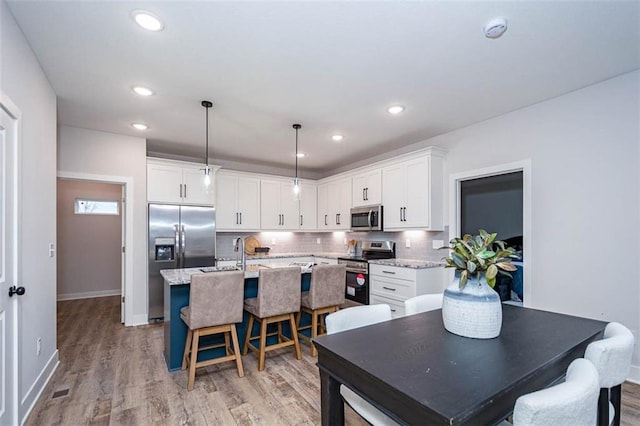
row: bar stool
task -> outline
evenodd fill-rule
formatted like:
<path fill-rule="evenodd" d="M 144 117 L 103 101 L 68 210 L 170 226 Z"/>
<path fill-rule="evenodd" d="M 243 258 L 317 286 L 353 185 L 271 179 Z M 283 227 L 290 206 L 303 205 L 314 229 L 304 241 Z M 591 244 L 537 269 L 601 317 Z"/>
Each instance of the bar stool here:
<path fill-rule="evenodd" d="M 244 293 L 244 271 L 231 271 L 229 272 L 215 272 L 200 274 L 193 274 L 191 277 L 189 306 L 183 307 L 180 312 L 180 317 L 186 324 L 188 328 L 182 366 L 182 371 L 189 367 L 187 390 L 191 391 L 194 386 L 196 368 L 228 361 L 235 360 L 239 378 L 244 376 L 235 322 L 242 322 L 243 318 L 242 306 Z M 197 357 L 199 351 L 216 348 L 225 347 L 225 356 L 198 362 Z M 199 347 L 199 339 L 204 336 L 224 333 L 224 343 Z M 229 333 L 233 344 L 233 350 L 229 343 Z"/>
<path fill-rule="evenodd" d="M 261 269 L 259 273 L 257 297 L 244 300 L 244 308 L 250 315 L 244 344 L 243 355 L 247 354 L 249 349 L 259 354 L 258 371 L 264 370 L 266 354 L 269 351 L 289 346 L 294 346 L 296 358 L 301 360 L 301 355 L 294 315 L 300 308 L 301 286 L 301 268 L 296 266 L 270 269 Z M 289 320 L 292 338 L 283 336 L 281 322 Z M 260 336 L 252 336 L 252 332 L 254 321 L 260 322 Z M 267 333 L 267 326 L 273 323 L 278 323 L 278 331 L 270 334 Z M 267 337 L 278 335 L 278 342 L 267 346 Z M 260 339 L 259 349 L 250 341 Z"/>
<path fill-rule="evenodd" d="M 609 425 L 620 426 L 622 384 L 629 375 L 634 346 L 634 337 L 631 331 L 620 323 L 612 322 L 606 326 L 603 339 L 589 344 L 585 352 L 585 358 L 591 361 L 595 366 L 599 374 L 600 392 L 598 403 L 598 426 Z"/>
<path fill-rule="evenodd" d="M 334 265 L 319 265 L 313 266 L 311 275 L 310 290 L 301 294 L 301 309 L 297 316 L 297 326 L 299 337 L 309 342 L 312 356 L 317 356 L 317 351 L 311 340 L 312 339 L 327 332 L 322 320 L 324 315 L 339 311 L 339 306 L 345 302 L 346 265 L 342 264 Z M 301 317 L 304 312 L 311 316 L 311 324 L 306 326 L 300 326 Z M 310 336 L 305 335 L 302 331 L 307 329 L 311 330 Z"/>

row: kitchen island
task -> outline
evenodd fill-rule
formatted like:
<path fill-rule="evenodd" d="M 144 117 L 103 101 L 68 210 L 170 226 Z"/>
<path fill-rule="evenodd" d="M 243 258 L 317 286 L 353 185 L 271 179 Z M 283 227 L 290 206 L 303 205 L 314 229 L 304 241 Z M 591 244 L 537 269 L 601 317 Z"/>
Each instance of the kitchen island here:
<path fill-rule="evenodd" d="M 180 319 L 180 309 L 189 304 L 189 294 L 191 275 L 214 270 L 216 268 L 208 267 L 206 268 L 193 268 L 162 270 L 160 272 L 164 279 L 164 350 L 165 360 L 170 371 L 179 370 L 181 367 L 188 326 Z M 258 280 L 259 270 L 268 266 L 261 265 L 248 265 L 245 274 L 244 299 L 256 297 L 258 288 Z M 247 330 L 249 316 L 248 312 L 243 312 L 243 320 L 241 324 L 236 324 L 239 342 L 243 346 Z M 301 291 L 308 291 L 310 284 L 311 268 L 305 266 L 301 271 Z M 222 348 L 199 352 L 198 360 L 209 359 L 224 355 Z M 289 263 L 271 263 L 267 268 L 272 268 L 289 266 Z M 213 341 L 222 340 L 221 336 L 211 336 Z M 287 325 L 283 327 L 284 333 L 290 333 Z M 217 270 L 233 270 L 233 268 L 224 267 Z"/>

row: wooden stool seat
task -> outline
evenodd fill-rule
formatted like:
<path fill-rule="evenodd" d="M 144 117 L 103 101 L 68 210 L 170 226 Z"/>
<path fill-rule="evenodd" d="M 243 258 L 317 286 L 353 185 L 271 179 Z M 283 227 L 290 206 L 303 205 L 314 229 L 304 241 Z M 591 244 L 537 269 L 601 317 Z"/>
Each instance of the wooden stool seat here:
<path fill-rule="evenodd" d="M 182 308 L 180 314 L 188 329 L 183 358 L 182 370 L 189 368 L 187 388 L 190 392 L 194 388 L 196 368 L 235 360 L 239 378 L 244 376 L 239 344 L 237 336 L 236 323 L 242 321 L 242 303 L 244 291 L 244 274 L 241 270 L 229 272 L 214 272 L 202 274 L 195 274 L 191 275 L 190 296 L 190 305 Z M 197 362 L 197 352 L 225 347 L 225 356 Z M 200 346 L 201 337 L 223 333 L 224 339 L 223 343 Z"/>

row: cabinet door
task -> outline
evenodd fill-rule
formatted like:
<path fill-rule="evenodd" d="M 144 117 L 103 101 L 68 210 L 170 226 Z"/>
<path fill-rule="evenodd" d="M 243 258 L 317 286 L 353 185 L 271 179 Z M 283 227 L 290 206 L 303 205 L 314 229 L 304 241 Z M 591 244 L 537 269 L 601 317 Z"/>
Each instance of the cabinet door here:
<path fill-rule="evenodd" d="M 182 170 L 180 167 L 165 165 L 147 164 L 147 200 L 150 202 L 161 202 L 180 203 L 182 194 Z"/>
<path fill-rule="evenodd" d="M 238 189 L 237 185 L 238 179 L 234 176 L 223 174 L 218 174 L 216 177 L 216 220 L 218 230 L 225 229 L 235 229 L 238 225 L 238 210 L 237 205 Z"/>
<path fill-rule="evenodd" d="M 300 212 L 299 214 L 300 218 L 299 227 L 300 229 L 311 230 L 317 229 L 317 219 L 316 221 L 317 213 L 317 187 L 313 184 L 301 183 L 301 189 L 299 205 Z"/>
<path fill-rule="evenodd" d="M 197 167 L 189 168 L 183 168 L 182 171 L 183 193 L 183 203 L 213 205 L 214 201 L 215 186 L 214 185 L 215 176 L 212 176 L 212 181 L 208 188 L 204 183 L 204 166 L 201 168 Z"/>
<path fill-rule="evenodd" d="M 366 203 L 369 205 L 381 204 L 382 200 L 382 173 L 381 169 L 380 169 L 370 171 L 367 175 L 367 185 L 365 189 L 365 193 Z"/>
<path fill-rule="evenodd" d="M 276 230 L 282 228 L 282 213 L 280 209 L 280 181 L 275 181 L 261 180 L 261 210 L 261 229 L 266 230 Z"/>
<path fill-rule="evenodd" d="M 237 210 L 239 215 L 238 220 L 239 224 L 237 228 L 249 230 L 256 230 L 260 229 L 260 207 L 261 203 L 260 196 L 260 179 L 252 178 L 239 177 L 237 180 Z"/>
<path fill-rule="evenodd" d="M 299 214 L 299 199 L 293 191 L 293 181 L 291 182 L 286 182 L 280 183 L 280 209 L 282 216 L 282 223 L 281 228 L 287 230 L 296 230 L 300 228 L 299 221 L 300 223 Z"/>
<path fill-rule="evenodd" d="M 318 210 L 317 219 L 318 229 L 325 230 L 330 229 L 329 212 L 329 184 L 322 184 L 317 186 L 317 212 Z"/>
<path fill-rule="evenodd" d="M 332 225 L 333 229 L 350 229 L 350 213 L 352 196 L 351 198 L 351 183 L 350 179 L 345 179 L 332 183 L 329 195 L 329 202 L 332 207 L 330 212 L 329 221 Z"/>
<path fill-rule="evenodd" d="M 405 211 L 403 217 L 404 221 L 402 226 L 409 227 L 429 227 L 429 201 L 428 192 L 430 187 L 429 176 L 429 167 L 428 158 L 424 157 L 405 163 L 406 175 L 406 190 Z"/>
<path fill-rule="evenodd" d="M 403 227 L 404 223 L 402 220 L 403 209 L 405 206 L 406 182 L 405 175 L 405 167 L 401 164 L 390 166 L 383 169 L 383 188 L 384 228 L 396 228 Z"/>
<path fill-rule="evenodd" d="M 352 205 L 355 207 L 367 205 L 368 203 L 366 200 L 366 194 L 365 196 L 367 186 L 368 176 L 367 174 L 362 174 L 352 177 Z"/>

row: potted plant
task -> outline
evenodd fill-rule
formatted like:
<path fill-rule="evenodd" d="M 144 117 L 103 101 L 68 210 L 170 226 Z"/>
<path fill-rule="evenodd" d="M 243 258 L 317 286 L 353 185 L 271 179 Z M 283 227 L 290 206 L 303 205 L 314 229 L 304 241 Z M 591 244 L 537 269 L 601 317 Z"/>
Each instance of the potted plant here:
<path fill-rule="evenodd" d="M 510 257 L 516 252 L 513 248 L 507 247 L 503 241 L 497 241 L 497 233 L 489 233 L 481 229 L 479 235 L 473 236 L 467 234 L 460 238 L 455 238 L 450 241 L 450 247 L 442 247 L 451 251 L 450 257 L 444 259 L 446 268 L 454 268 L 460 272 L 451 285 L 444 292 L 442 313 L 444 325 L 448 331 L 465 337 L 480 338 L 493 338 L 498 336 L 501 330 L 502 314 L 500 296 L 493 290 L 498 273 L 509 275 L 508 272 L 517 270 L 515 266 L 511 264 Z"/>

